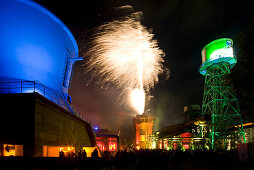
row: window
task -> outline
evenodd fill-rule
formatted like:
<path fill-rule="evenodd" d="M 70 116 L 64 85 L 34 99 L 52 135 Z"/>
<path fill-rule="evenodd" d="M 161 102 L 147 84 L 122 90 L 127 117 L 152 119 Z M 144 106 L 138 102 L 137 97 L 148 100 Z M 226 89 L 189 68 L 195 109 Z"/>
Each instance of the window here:
<path fill-rule="evenodd" d="M 3 144 L 3 156 L 23 156 L 23 145 L 17 145 L 7 144 Z"/>
<path fill-rule="evenodd" d="M 72 153 L 75 153 L 75 149 L 74 147 L 62 146 L 43 146 L 43 157 L 59 157 L 59 155 L 60 153 L 58 152 L 62 151 L 64 154 L 64 156 L 67 156 Z"/>

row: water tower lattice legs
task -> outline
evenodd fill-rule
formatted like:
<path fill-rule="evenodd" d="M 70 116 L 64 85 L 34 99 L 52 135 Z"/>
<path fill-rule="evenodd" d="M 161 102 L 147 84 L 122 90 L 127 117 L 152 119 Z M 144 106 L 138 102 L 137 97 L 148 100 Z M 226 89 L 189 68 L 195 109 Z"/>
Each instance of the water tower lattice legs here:
<path fill-rule="evenodd" d="M 222 144 L 223 148 L 226 148 L 228 139 L 236 140 L 240 140 L 242 142 L 246 143 L 245 137 L 240 111 L 238 100 L 233 92 L 233 87 L 229 84 L 225 78 L 226 75 L 230 73 L 230 67 L 227 63 L 223 63 L 218 65 L 214 65 L 209 68 L 205 76 L 205 83 L 203 101 L 202 110 L 202 114 L 207 114 L 211 115 L 210 132 L 209 138 L 211 139 L 211 148 L 214 149 L 219 148 L 214 144 L 218 143 Z M 235 128 L 237 130 L 231 130 Z"/>

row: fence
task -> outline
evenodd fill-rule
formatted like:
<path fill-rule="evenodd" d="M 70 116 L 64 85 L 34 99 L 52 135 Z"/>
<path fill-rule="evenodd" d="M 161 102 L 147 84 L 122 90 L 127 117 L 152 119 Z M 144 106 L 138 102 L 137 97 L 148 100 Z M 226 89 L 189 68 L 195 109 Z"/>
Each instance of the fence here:
<path fill-rule="evenodd" d="M 90 123 L 91 125 L 92 121 L 87 116 L 77 111 L 64 97 L 64 96 L 57 91 L 48 87 L 44 85 L 38 81 L 17 81 L 15 82 L 0 82 L 0 94 L 19 93 L 32 93 L 36 92 L 50 100 L 63 108 L 71 112 L 83 120 Z"/>

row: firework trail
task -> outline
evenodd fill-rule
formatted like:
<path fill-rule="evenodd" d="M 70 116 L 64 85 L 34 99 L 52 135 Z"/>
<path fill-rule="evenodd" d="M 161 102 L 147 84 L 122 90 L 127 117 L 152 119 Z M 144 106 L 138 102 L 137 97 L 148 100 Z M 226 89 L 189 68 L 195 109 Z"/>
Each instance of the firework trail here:
<path fill-rule="evenodd" d="M 112 83 L 123 90 L 129 88 L 134 89 L 138 89 L 142 92 L 147 91 L 151 88 L 153 88 L 156 82 L 158 82 L 158 75 L 163 72 L 163 58 L 164 54 L 162 50 L 160 50 L 157 44 L 157 41 L 153 39 L 153 35 L 143 26 L 137 18 L 138 12 L 120 20 L 113 20 L 102 25 L 97 28 L 91 43 L 91 47 L 85 52 L 85 56 L 89 56 L 86 62 L 87 71 L 92 73 L 95 76 L 100 78 L 96 83 L 100 85 L 110 83 Z M 142 114 L 144 109 L 140 108 L 138 112 Z M 140 93 L 134 93 L 139 95 Z"/>

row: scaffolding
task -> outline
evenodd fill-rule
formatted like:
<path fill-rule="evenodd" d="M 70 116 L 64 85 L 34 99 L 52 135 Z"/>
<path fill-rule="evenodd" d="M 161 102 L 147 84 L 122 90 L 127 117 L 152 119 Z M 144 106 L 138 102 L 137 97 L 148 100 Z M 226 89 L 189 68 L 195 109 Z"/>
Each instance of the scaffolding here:
<path fill-rule="evenodd" d="M 227 149 L 228 144 L 231 144 L 227 142 L 242 142 L 246 143 L 245 137 L 240 111 L 238 100 L 234 93 L 232 85 L 228 85 L 225 78 L 226 75 L 230 74 L 230 65 L 226 62 L 221 63 L 212 65 L 207 70 L 205 77 L 205 82 L 203 100 L 202 110 L 202 114 L 207 114 L 211 115 L 210 131 L 209 136 L 211 144 L 211 149 L 216 149 L 220 148 Z M 237 130 L 233 130 L 231 129 L 237 128 Z"/>
<path fill-rule="evenodd" d="M 211 42 L 205 46 L 202 50 L 202 64 L 200 69 L 200 73 L 205 76 L 205 80 L 203 100 L 201 114 L 204 115 L 206 114 L 211 115 L 211 120 L 207 134 L 207 136 L 210 140 L 211 148 L 214 149 L 226 149 L 235 148 L 235 144 L 244 142 L 246 143 L 245 137 L 240 111 L 238 100 L 234 92 L 233 87 L 226 77 L 230 73 L 230 69 L 234 67 L 237 62 L 237 60 L 233 53 L 233 40 L 228 38 L 222 38 Z"/>

